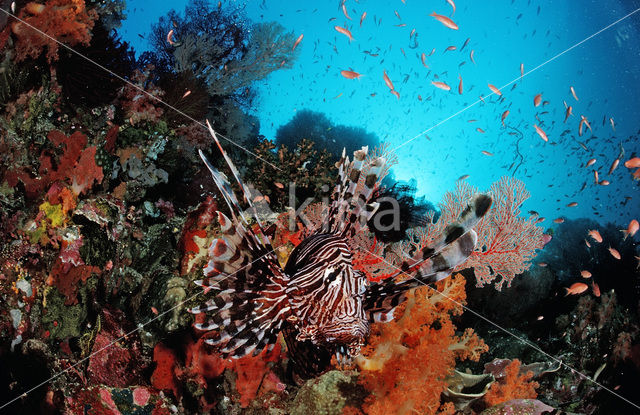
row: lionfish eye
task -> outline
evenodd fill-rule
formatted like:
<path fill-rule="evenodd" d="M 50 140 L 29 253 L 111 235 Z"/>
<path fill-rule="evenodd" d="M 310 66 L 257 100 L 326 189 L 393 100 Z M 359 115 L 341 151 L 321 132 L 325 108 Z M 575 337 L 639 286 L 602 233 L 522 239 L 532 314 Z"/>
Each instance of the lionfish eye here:
<path fill-rule="evenodd" d="M 330 283 L 336 280 L 337 277 L 340 271 L 338 270 L 336 270 L 332 272 L 326 277 L 326 280 Z"/>

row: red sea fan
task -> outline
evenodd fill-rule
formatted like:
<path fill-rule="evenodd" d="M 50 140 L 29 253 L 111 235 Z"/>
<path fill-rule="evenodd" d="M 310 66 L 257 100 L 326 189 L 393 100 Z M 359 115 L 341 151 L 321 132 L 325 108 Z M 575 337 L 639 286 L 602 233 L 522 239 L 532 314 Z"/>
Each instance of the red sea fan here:
<path fill-rule="evenodd" d="M 478 235 L 478 241 L 475 250 L 465 262 L 455 269 L 474 268 L 478 287 L 495 282 L 496 289 L 500 290 L 505 282 L 509 285 L 515 276 L 527 270 L 530 266 L 530 261 L 536 256 L 536 251 L 544 246 L 545 242 L 542 228 L 536 226 L 536 220 L 532 217 L 526 219 L 519 216 L 521 204 L 530 196 L 523 183 L 515 178 L 505 177 L 491 186 L 489 193 L 493 201 L 492 207 L 475 228 Z M 434 212 L 430 212 L 427 217 L 428 221 L 427 226 L 411 229 L 407 232 L 408 240 L 393 245 L 388 256 L 389 260 L 396 264 L 401 263 L 407 252 L 412 252 L 430 244 L 435 238 L 443 232 L 446 225 L 455 221 L 477 193 L 477 189 L 459 180 L 454 191 L 446 193 L 439 207 L 441 214 L 437 222 L 433 223 Z"/>
<path fill-rule="evenodd" d="M 543 228 L 536 226 L 536 217 L 523 218 L 519 216 L 521 206 L 530 196 L 523 182 L 511 177 L 505 177 L 491 186 L 490 193 L 493 200 L 492 208 L 476 227 L 478 238 L 476 249 L 462 267 L 466 268 L 473 267 L 479 288 L 494 281 L 496 289 L 500 290 L 506 281 L 508 287 L 515 276 L 529 269 L 531 260 L 535 257 L 536 251 L 544 246 Z"/>
<path fill-rule="evenodd" d="M 16 22 L 11 25 L 11 29 L 17 39 L 16 46 L 16 61 L 20 62 L 28 57 L 38 58 L 46 46 L 47 51 L 46 56 L 50 63 L 58 59 L 58 51 L 59 45 L 52 38 L 70 46 L 81 44 L 88 45 L 91 39 L 91 31 L 98 16 L 97 12 L 93 10 L 87 10 L 84 0 L 51 0 L 44 4 L 32 2 L 28 3 L 19 11 L 19 17 L 27 23 Z M 48 37 L 31 28 L 30 25 L 45 33 Z"/>

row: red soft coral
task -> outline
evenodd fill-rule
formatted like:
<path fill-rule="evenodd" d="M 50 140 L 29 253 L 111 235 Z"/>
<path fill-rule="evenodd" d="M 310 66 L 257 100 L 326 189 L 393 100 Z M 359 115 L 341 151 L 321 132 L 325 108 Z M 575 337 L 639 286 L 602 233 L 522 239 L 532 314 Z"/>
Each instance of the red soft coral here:
<path fill-rule="evenodd" d="M 42 152 L 39 158 L 40 163 L 38 173 L 35 177 L 27 168 L 18 167 L 8 171 L 6 175 L 6 180 L 10 186 L 15 186 L 20 182 L 24 183 L 26 196 L 32 199 L 38 197 L 49 185 L 58 181 L 64 181 L 70 184 L 76 196 L 90 189 L 94 181 L 101 182 L 103 178 L 103 170 L 95 163 L 95 146 L 85 148 L 87 144 L 87 137 L 78 130 L 69 136 L 57 130 L 53 130 L 48 133 L 47 137 L 57 149 L 62 149 L 62 153 L 56 162 L 53 155 L 46 151 Z"/>
<path fill-rule="evenodd" d="M 50 63 L 58 59 L 59 42 L 72 46 L 79 44 L 88 45 L 91 39 L 91 31 L 98 16 L 97 12 L 93 10 L 87 10 L 84 0 L 51 0 L 44 4 L 32 2 L 28 3 L 19 11 L 19 16 L 24 22 L 16 22 L 11 25 L 11 29 L 17 39 L 16 46 L 16 61 L 20 62 L 28 57 L 36 58 L 47 48 L 47 59 Z"/>
<path fill-rule="evenodd" d="M 96 148 L 94 145 L 83 150 L 79 160 L 78 160 L 69 176 L 72 183 L 72 189 L 75 194 L 78 195 L 85 193 L 92 187 L 94 181 L 100 183 L 103 178 L 103 171 L 101 167 L 97 165 L 95 160 Z"/>
<path fill-rule="evenodd" d="M 48 280 L 48 285 L 55 285 L 58 289 L 66 298 L 65 305 L 73 305 L 78 303 L 77 295 L 80 282 L 84 283 L 90 277 L 92 273 L 101 274 L 100 268 L 94 266 L 84 265 L 75 266 L 70 262 L 63 262 L 62 258 L 58 257 L 51 270 Z"/>
<path fill-rule="evenodd" d="M 514 399 L 534 399 L 538 396 L 535 389 L 540 385 L 536 382 L 531 380 L 534 373 L 530 371 L 524 374 L 520 374 L 520 369 L 521 363 L 518 359 L 514 359 L 504 370 L 505 376 L 497 382 L 493 384 L 485 396 L 484 399 L 488 406 L 491 406 Z"/>
<path fill-rule="evenodd" d="M 366 413 L 371 414 L 404 413 L 425 413 L 450 412 L 448 407 L 441 407 L 441 394 L 447 386 L 445 379 L 451 372 L 455 365 L 456 357 L 478 359 L 479 353 L 487 349 L 486 345 L 469 330 L 460 339 L 455 334 L 455 328 L 449 317 L 453 314 L 460 314 L 466 297 L 464 290 L 465 279 L 460 274 L 439 282 L 436 291 L 428 287 L 419 288 L 409 294 L 409 298 L 400 308 L 404 310 L 401 314 L 398 310 L 395 316 L 402 315 L 398 319 L 384 324 L 373 324 L 368 346 L 363 350 L 363 356 L 358 358 L 357 362 L 361 369 L 360 382 L 373 393 L 366 403 Z M 465 351 L 466 346 L 472 347 L 470 351 Z"/>

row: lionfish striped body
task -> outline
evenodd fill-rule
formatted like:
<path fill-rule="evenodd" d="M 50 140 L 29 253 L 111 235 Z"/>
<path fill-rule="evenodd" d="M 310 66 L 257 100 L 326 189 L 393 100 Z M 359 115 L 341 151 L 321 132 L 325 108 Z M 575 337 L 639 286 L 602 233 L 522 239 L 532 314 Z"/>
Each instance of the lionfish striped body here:
<path fill-rule="evenodd" d="M 484 195 L 477 196 L 462 214 L 457 222 L 448 226 L 442 235 L 431 244 L 405 259 L 396 274 L 378 283 L 370 283 L 364 274 L 353 267 L 350 239 L 357 233 L 366 231 L 367 222 L 377 210 L 377 203 L 369 203 L 386 160 L 378 158 L 365 162 L 368 150 L 364 147 L 354 153 L 353 162 L 344 153 L 338 164 L 339 172 L 329 206 L 325 210 L 321 226 L 313 230 L 292 252 L 283 270 L 253 208 L 256 225 L 251 226 L 240 212 L 239 204 L 226 177 L 212 166 L 200 152 L 231 211 L 232 219 L 218 212 L 222 236 L 213 241 L 209 249 L 210 262 L 205 269 L 205 279 L 196 282 L 210 292 L 211 297 L 202 305 L 189 310 L 194 313 L 206 313 L 209 321 L 194 326 L 200 330 L 218 330 L 219 337 L 207 338 L 207 343 L 217 346 L 225 357 L 241 357 L 251 353 L 256 356 L 265 348 L 271 348 L 276 344 L 278 333 L 283 332 L 290 358 L 299 376 L 308 377 L 326 369 L 333 354 L 341 362 L 347 362 L 358 353 L 368 336 L 370 322 L 390 321 L 397 305 L 404 301 L 407 290 L 443 279 L 470 255 L 478 239 L 472 228 L 491 206 L 491 199 Z M 241 189 L 246 203 L 253 209 L 248 190 L 240 180 L 236 169 L 219 144 L 213 130 L 209 129 Z M 396 277 L 407 273 L 414 278 L 397 281 Z"/>

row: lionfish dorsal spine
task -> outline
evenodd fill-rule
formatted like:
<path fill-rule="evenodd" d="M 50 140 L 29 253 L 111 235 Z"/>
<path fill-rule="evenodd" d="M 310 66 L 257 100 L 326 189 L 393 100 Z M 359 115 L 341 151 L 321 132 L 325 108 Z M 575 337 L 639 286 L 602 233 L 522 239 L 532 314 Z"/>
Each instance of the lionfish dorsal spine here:
<path fill-rule="evenodd" d="M 338 165 L 338 175 L 329 207 L 326 212 L 321 232 L 339 234 L 349 237 L 359 231 L 375 212 L 378 207 L 378 203 L 369 203 L 375 189 L 379 184 L 379 178 L 386 159 L 379 157 L 367 161 L 369 147 L 365 146 L 353 152 L 353 161 L 349 160 L 344 149 Z M 366 176 L 364 180 L 361 179 L 363 172 Z"/>

